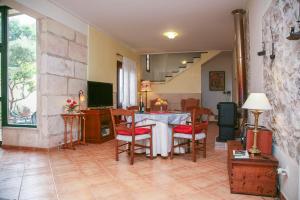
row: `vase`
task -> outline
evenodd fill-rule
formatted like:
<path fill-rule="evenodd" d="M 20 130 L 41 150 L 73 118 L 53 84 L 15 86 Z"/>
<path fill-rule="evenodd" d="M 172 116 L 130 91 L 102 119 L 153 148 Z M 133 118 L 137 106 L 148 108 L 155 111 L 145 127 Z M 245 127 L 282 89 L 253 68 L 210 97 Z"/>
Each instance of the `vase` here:
<path fill-rule="evenodd" d="M 163 106 L 160 106 L 160 112 L 163 112 Z"/>
<path fill-rule="evenodd" d="M 75 112 L 75 110 L 66 110 L 66 113 L 69 114 L 74 114 Z"/>

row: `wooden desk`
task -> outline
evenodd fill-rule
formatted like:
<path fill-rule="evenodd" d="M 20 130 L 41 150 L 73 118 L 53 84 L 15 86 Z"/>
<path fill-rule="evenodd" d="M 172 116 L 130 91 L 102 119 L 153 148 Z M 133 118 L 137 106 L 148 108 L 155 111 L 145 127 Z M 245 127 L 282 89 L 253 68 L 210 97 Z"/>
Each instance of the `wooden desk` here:
<path fill-rule="evenodd" d="M 73 145 L 73 123 L 77 118 L 78 124 L 77 122 L 78 135 L 77 133 L 78 137 L 77 143 L 80 144 L 86 144 L 85 139 L 85 114 L 83 113 L 76 113 L 72 114 L 61 114 L 62 117 L 64 121 L 64 144 L 62 148 L 66 148 L 75 149 L 75 148 Z M 70 127 L 70 132 L 69 130 L 70 140 L 70 146 L 69 146 L 67 141 L 68 131 L 68 124 Z M 82 129 L 81 127 L 81 122 L 83 122 L 82 126 L 84 127 Z M 81 140 L 82 137 L 82 142 Z"/>
<path fill-rule="evenodd" d="M 275 197 L 277 194 L 276 184 L 277 182 L 277 175 L 278 161 L 271 155 L 262 154 L 256 156 L 252 156 L 248 159 L 234 159 L 232 150 L 235 149 L 239 150 L 243 149 L 241 143 L 238 141 L 228 141 L 228 172 L 229 176 L 230 186 L 231 193 L 236 193 L 256 195 L 266 196 L 270 196 Z"/>

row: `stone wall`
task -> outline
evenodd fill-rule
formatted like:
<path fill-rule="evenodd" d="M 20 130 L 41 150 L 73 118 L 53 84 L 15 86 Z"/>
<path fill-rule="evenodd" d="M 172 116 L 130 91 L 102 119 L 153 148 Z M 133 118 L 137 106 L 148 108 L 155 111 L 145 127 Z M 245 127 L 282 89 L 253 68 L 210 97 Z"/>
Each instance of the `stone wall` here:
<path fill-rule="evenodd" d="M 78 100 L 78 94 L 79 90 L 84 90 L 86 95 L 87 71 L 87 37 L 84 35 L 68 27 L 49 18 L 42 18 L 37 20 L 38 34 L 37 69 L 38 73 L 37 80 L 37 128 L 21 128 L 3 127 L 3 145 L 47 148 L 55 146 L 63 142 L 63 138 L 64 126 L 63 121 L 60 115 L 63 111 L 63 107 L 68 97 L 72 97 Z"/>
<path fill-rule="evenodd" d="M 299 7 L 299 1 L 295 0 L 289 0 L 283 1 L 277 0 L 273 0 L 269 8 L 263 18 L 263 35 L 263 40 L 266 46 L 266 56 L 264 56 L 264 87 L 266 94 L 269 99 L 273 109 L 266 116 L 265 120 L 268 126 L 272 128 L 275 143 L 294 160 L 299 161 L 300 151 L 300 40 L 293 41 L 285 39 L 289 35 L 290 27 L 293 26 L 297 27 L 296 21 L 299 15 L 298 11 Z M 275 47 L 274 51 L 276 58 L 273 60 L 269 58 L 272 52 L 272 44 L 273 42 Z"/>
<path fill-rule="evenodd" d="M 40 20 L 41 55 L 40 85 L 41 95 L 41 116 L 42 134 L 46 134 L 49 138 L 49 147 L 56 146 L 63 141 L 63 134 L 64 126 L 63 121 L 60 115 L 63 111 L 63 106 L 67 98 L 71 97 L 78 100 L 78 94 L 79 90 L 84 90 L 86 95 L 87 71 L 87 37 L 49 18 Z"/>

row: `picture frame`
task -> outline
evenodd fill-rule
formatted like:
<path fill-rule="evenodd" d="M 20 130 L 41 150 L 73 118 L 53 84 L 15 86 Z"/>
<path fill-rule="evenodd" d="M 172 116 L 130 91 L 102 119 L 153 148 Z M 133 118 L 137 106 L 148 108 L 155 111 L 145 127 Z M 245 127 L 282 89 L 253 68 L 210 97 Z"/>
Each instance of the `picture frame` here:
<path fill-rule="evenodd" d="M 209 90 L 212 91 L 225 91 L 225 71 L 210 71 L 209 74 Z"/>

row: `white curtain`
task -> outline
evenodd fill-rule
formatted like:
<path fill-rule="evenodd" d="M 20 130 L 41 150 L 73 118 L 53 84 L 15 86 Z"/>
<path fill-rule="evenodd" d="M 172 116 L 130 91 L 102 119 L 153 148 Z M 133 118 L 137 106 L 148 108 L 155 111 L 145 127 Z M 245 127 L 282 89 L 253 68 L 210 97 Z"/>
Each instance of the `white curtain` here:
<path fill-rule="evenodd" d="M 137 80 L 136 63 L 132 60 L 126 57 L 123 57 L 121 74 L 120 81 L 120 94 L 119 99 L 120 97 L 120 102 L 122 102 L 122 107 L 125 108 L 129 106 L 137 105 Z"/>

